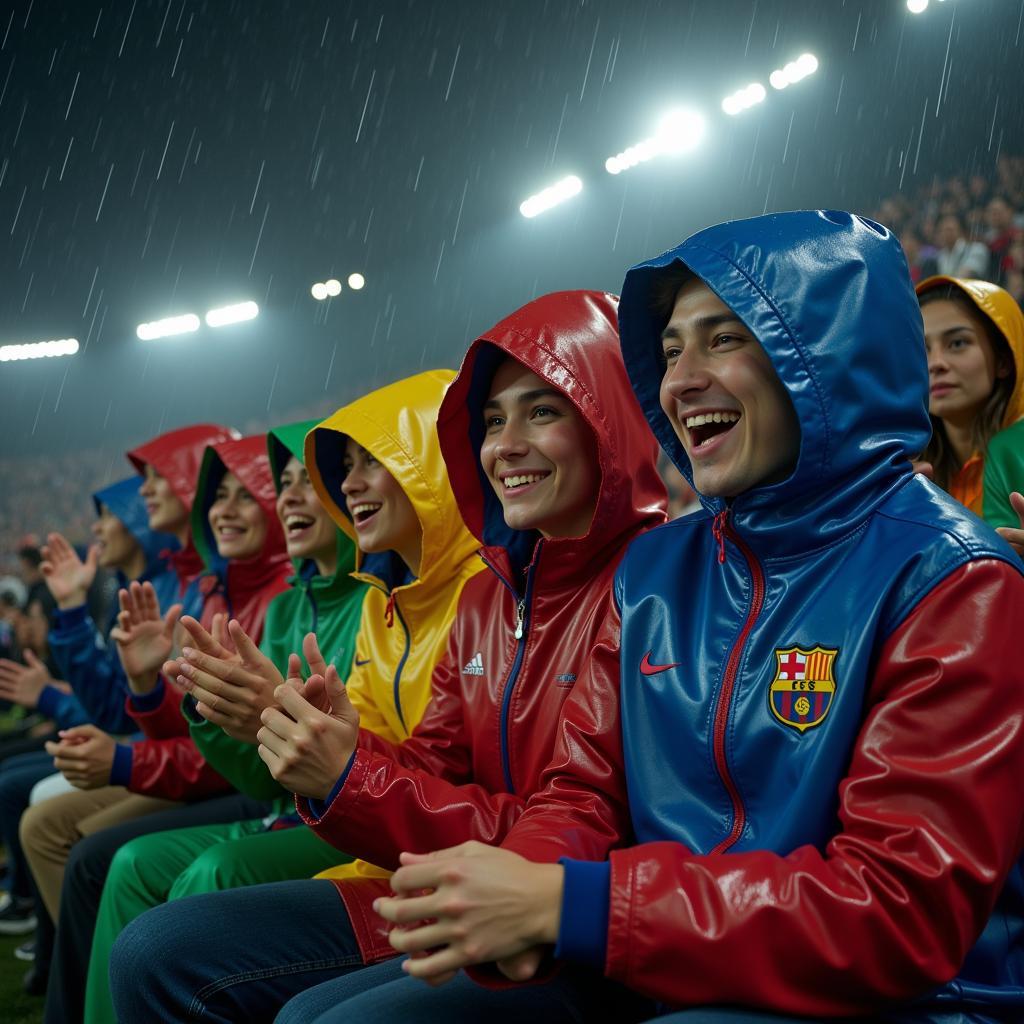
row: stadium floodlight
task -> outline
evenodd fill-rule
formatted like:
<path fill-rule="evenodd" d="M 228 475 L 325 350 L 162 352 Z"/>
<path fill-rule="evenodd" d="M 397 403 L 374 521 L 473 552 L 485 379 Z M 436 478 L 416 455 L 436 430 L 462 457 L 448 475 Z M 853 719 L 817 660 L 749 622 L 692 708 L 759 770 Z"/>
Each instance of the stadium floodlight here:
<path fill-rule="evenodd" d="M 0 346 L 0 361 L 5 362 L 50 357 L 67 356 L 75 354 L 79 351 L 79 342 L 73 338 L 68 338 L 34 343 L 14 344 Z"/>
<path fill-rule="evenodd" d="M 774 70 L 769 77 L 770 85 L 777 90 L 781 90 L 816 72 L 819 66 L 819 62 L 813 54 L 805 53 L 795 60 L 788 63 L 782 68 Z"/>
<path fill-rule="evenodd" d="M 253 319 L 258 316 L 259 306 L 253 301 L 247 301 L 210 310 L 205 314 L 205 320 L 208 326 L 216 328 Z"/>
<path fill-rule="evenodd" d="M 311 293 L 314 299 L 321 301 L 325 300 L 329 295 L 326 284 L 322 282 L 317 282 L 312 285 L 311 289 Z"/>
<path fill-rule="evenodd" d="M 333 297 L 340 295 L 342 288 L 340 281 L 332 278 L 326 281 L 324 285 L 328 296 Z"/>
<path fill-rule="evenodd" d="M 929 7 L 929 0 L 907 0 L 906 6 L 909 12 L 913 14 L 921 14 Z"/>
<path fill-rule="evenodd" d="M 582 181 L 578 176 L 569 175 L 553 185 L 530 197 L 521 203 L 519 208 L 522 215 L 527 218 L 532 218 L 577 195 L 583 188 Z"/>
<path fill-rule="evenodd" d="M 200 326 L 200 321 L 197 315 L 190 313 L 138 325 L 136 333 L 139 339 L 147 341 L 187 333 L 195 332 Z"/>
<path fill-rule="evenodd" d="M 605 161 L 605 170 L 614 175 L 658 156 L 680 154 L 696 149 L 703 137 L 706 122 L 698 112 L 686 109 L 677 109 L 666 114 L 659 123 L 655 135 L 632 146 Z"/>
<path fill-rule="evenodd" d="M 763 84 L 755 82 L 725 97 L 722 102 L 722 109 L 726 114 L 735 115 L 748 108 L 764 101 L 767 94 Z"/>
<path fill-rule="evenodd" d="M 350 289 L 355 290 L 361 290 L 365 284 L 365 278 L 361 273 L 355 272 L 348 276 L 347 283 Z"/>

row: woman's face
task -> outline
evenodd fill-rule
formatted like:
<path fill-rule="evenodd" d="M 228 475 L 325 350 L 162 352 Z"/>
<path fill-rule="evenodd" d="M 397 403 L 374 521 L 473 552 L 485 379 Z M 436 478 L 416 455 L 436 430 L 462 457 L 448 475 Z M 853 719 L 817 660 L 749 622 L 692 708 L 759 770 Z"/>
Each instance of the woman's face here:
<path fill-rule="evenodd" d="M 101 567 L 109 569 L 123 568 L 131 564 L 139 550 L 139 543 L 118 517 L 103 504 L 99 516 L 92 525 L 91 530 L 95 538 L 99 555 L 98 562 Z"/>
<path fill-rule="evenodd" d="M 178 533 L 188 527 L 189 515 L 187 507 L 175 493 L 167 480 L 150 465 L 146 463 L 143 482 L 140 487 L 139 494 L 144 500 L 151 530 L 172 533 Z"/>
<path fill-rule="evenodd" d="M 368 451 L 352 439 L 348 437 L 344 456 L 345 478 L 341 488 L 355 529 L 359 549 L 365 553 L 378 553 L 390 550 L 396 551 L 414 571 L 418 571 L 419 553 L 422 542 L 422 530 L 413 506 L 401 486 L 382 464 Z"/>
<path fill-rule="evenodd" d="M 208 512 L 208 519 L 220 557 L 227 559 L 244 559 L 258 556 L 262 550 L 267 530 L 266 518 L 262 508 L 233 473 L 227 472 L 218 485 L 214 501 Z"/>
<path fill-rule="evenodd" d="M 501 504 L 507 525 L 518 530 L 536 530 L 546 537 L 579 537 L 589 533 L 600 486 L 600 473 L 593 434 L 569 397 L 512 358 L 502 363 L 495 375 L 484 407 L 485 433 L 480 453 L 482 467 Z"/>
<path fill-rule="evenodd" d="M 997 358 L 983 319 L 959 303 L 943 299 L 927 303 L 922 309 L 930 381 L 929 410 L 932 415 L 964 427 L 968 427 L 991 394 L 996 380 L 1009 374 L 1009 366 Z"/>
<path fill-rule="evenodd" d="M 318 563 L 334 557 L 337 540 L 335 525 L 319 500 L 303 464 L 293 455 L 283 469 L 280 479 L 280 490 L 276 505 L 277 513 L 284 530 L 288 555 L 295 559 L 312 559 Z"/>

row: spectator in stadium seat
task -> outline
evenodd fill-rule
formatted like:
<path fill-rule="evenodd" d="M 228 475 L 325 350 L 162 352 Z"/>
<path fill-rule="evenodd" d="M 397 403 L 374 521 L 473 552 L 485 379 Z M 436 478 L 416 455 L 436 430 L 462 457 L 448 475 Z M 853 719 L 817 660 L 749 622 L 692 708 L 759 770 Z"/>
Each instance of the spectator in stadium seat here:
<path fill-rule="evenodd" d="M 960 217 L 954 213 L 945 213 L 939 220 L 936 227 L 936 240 L 938 248 L 935 258 L 937 271 L 941 275 L 969 278 L 984 278 L 989 270 L 990 258 L 988 248 L 982 242 L 972 242 L 967 239 Z"/>
<path fill-rule="evenodd" d="M 984 277 L 1000 285 L 1005 284 L 1007 273 L 1011 266 L 1009 255 L 1010 246 L 1021 234 L 1021 227 L 1016 223 L 1014 211 L 1005 197 L 996 194 L 985 206 L 985 219 L 987 227 L 986 240 L 990 254 L 989 272 Z"/>
<path fill-rule="evenodd" d="M 677 521 L 634 540 L 615 577 L 621 640 L 598 647 L 563 714 L 559 745 L 545 781 L 498 851 L 476 844 L 405 858 L 390 884 L 399 897 L 378 901 L 409 974 L 441 981 L 474 961 L 500 961 L 510 977 L 526 978 L 539 967 L 539 944 L 556 944 L 563 971 L 520 998 L 531 1023 L 577 1020 L 594 981 L 573 964 L 589 965 L 662 1004 L 666 1022 L 769 1021 L 874 1014 L 907 1022 L 1020 1017 L 1024 1002 L 1020 856 L 1024 838 L 1024 688 L 1016 629 L 1024 617 L 1024 567 L 996 534 L 909 467 L 928 434 L 927 373 L 919 311 L 898 245 L 885 227 L 828 210 L 782 214 L 712 227 L 627 274 L 620 313 L 623 351 L 635 391 L 657 436 L 703 498 L 707 514 Z M 376 987 L 357 976 L 354 995 L 309 1022 L 459 1020 L 467 1004 L 484 1020 L 500 1020 L 507 990 L 486 1001 L 465 977 L 433 991 L 403 978 Z"/>
<path fill-rule="evenodd" d="M 446 654 L 434 673 L 432 700 L 418 728 L 402 744 L 387 744 L 356 727 L 358 720 L 341 687 L 332 682 L 333 720 L 291 698 L 282 702 L 304 731 L 319 723 L 331 741 L 302 755 L 289 739 L 294 724 L 279 713 L 265 712 L 260 751 L 276 776 L 303 795 L 297 802 L 303 817 L 335 845 L 394 870 L 399 849 L 478 837 L 498 841 L 521 811 L 550 755 L 558 714 L 610 609 L 610 580 L 627 540 L 664 518 L 664 489 L 657 476 L 654 449 L 627 384 L 617 342 L 615 299 L 600 292 L 567 292 L 545 296 L 516 311 L 473 344 L 441 408 L 437 430 L 462 517 L 481 543 L 488 568 L 466 586 Z M 285 997 L 300 992 L 279 1019 L 304 1020 L 332 999 L 330 977 L 394 955 L 371 910 L 372 900 L 389 892 L 386 878 L 340 882 L 342 902 L 321 883 L 294 883 L 183 901 L 153 910 L 126 928 L 115 946 L 111 972 L 116 1010 L 124 1020 L 137 1015 L 144 1000 L 160 1004 L 159 1019 L 176 1020 L 197 998 L 211 1018 L 268 1020 Z M 260 944 L 220 941 L 176 950 L 187 933 L 209 915 L 232 920 L 240 935 L 259 932 Z"/>
<path fill-rule="evenodd" d="M 929 407 L 933 433 L 920 458 L 933 466 L 935 483 L 978 515 L 983 515 L 983 474 L 991 443 L 1002 430 L 1009 428 L 1024 416 L 1024 313 L 1005 290 L 985 281 L 935 276 L 916 286 L 923 317 L 930 381 Z M 994 517 L 992 525 L 1010 526 L 1017 522 L 1009 507 L 1009 493 L 1024 485 L 1018 478 L 1020 457 L 1005 441 L 996 446 L 1000 454 L 990 485 L 989 509 Z"/>

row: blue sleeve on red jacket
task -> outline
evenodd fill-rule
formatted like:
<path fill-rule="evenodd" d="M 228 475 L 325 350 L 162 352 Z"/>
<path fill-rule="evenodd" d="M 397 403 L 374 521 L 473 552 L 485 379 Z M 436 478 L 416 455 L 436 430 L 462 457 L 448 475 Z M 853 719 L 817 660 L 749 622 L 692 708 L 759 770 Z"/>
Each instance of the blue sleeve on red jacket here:
<path fill-rule="evenodd" d="M 127 787 L 130 783 L 133 758 L 132 744 L 119 743 L 115 745 L 114 758 L 111 769 L 110 780 L 111 785 Z"/>
<path fill-rule="evenodd" d="M 355 759 L 355 752 L 353 752 L 344 770 L 324 802 L 310 797 L 307 802 L 311 815 L 318 820 L 323 817 L 344 786 Z"/>
<path fill-rule="evenodd" d="M 47 683 L 43 688 L 36 706 L 36 710 L 45 717 L 53 720 L 59 729 L 69 729 L 77 725 L 83 725 L 90 720 L 82 706 L 73 695 Z"/>
<path fill-rule="evenodd" d="M 560 858 L 559 863 L 564 867 L 564 878 L 560 925 L 555 956 L 591 966 L 602 972 L 605 966 L 609 917 L 611 869 L 610 862 L 591 862 Z"/>
<path fill-rule="evenodd" d="M 130 694 L 132 708 L 140 713 L 146 713 L 154 711 L 161 706 L 164 698 L 164 678 L 160 676 L 156 685 L 153 690 L 145 694 Z"/>
<path fill-rule="evenodd" d="M 70 685 L 88 720 L 109 733 L 124 733 L 133 731 L 134 725 L 124 706 L 127 682 L 115 647 L 107 643 L 83 605 L 57 612 L 49 636 L 49 650 L 62 676 Z"/>

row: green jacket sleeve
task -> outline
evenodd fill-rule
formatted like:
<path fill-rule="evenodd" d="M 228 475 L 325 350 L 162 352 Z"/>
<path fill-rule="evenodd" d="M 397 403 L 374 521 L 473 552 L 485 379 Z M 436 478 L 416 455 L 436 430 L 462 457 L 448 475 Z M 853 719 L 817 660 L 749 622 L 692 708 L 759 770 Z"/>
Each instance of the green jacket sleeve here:
<path fill-rule="evenodd" d="M 197 715 L 192 698 L 187 696 L 183 703 L 182 711 L 189 723 L 191 737 L 202 755 L 211 766 L 241 792 L 255 799 L 269 800 L 290 795 L 272 776 L 267 767 L 258 754 L 256 746 L 231 738 L 221 729 Z"/>
<path fill-rule="evenodd" d="M 986 455 L 983 479 L 983 517 L 990 526 L 1016 528 L 1020 525 L 1016 514 L 1010 504 L 1009 495 L 1014 491 L 1024 491 L 1024 419 L 995 435 L 989 444 Z"/>

